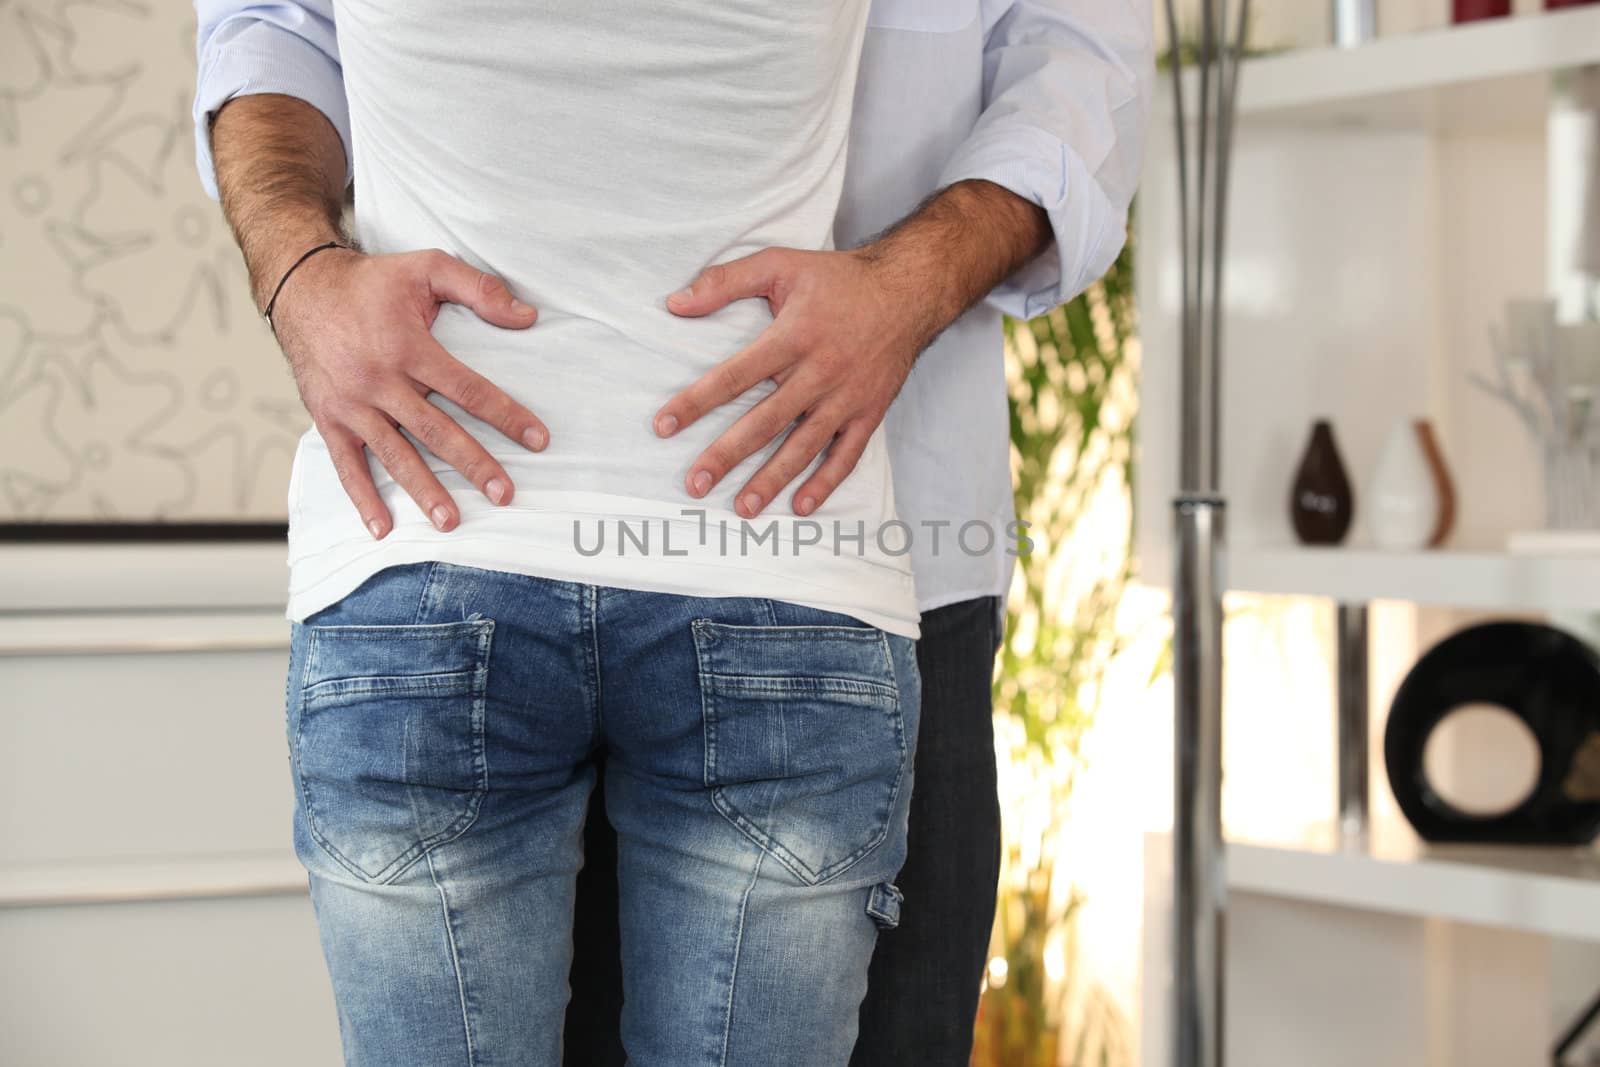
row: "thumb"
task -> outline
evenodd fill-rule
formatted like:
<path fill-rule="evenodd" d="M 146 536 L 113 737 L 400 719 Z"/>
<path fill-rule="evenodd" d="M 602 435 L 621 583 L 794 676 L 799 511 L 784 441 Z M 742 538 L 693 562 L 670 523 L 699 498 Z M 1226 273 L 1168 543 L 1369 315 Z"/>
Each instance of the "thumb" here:
<path fill-rule="evenodd" d="M 777 249 L 768 248 L 745 257 L 706 267 L 684 288 L 667 297 L 667 308 L 675 314 L 686 316 L 701 316 L 717 310 L 738 299 L 770 295 L 781 272 L 781 259 Z"/>
<path fill-rule="evenodd" d="M 432 293 L 437 299 L 467 306 L 491 324 L 507 328 L 527 328 L 537 319 L 537 309 L 516 300 L 503 280 L 496 276 L 479 270 L 441 250 L 429 256 L 427 275 Z"/>

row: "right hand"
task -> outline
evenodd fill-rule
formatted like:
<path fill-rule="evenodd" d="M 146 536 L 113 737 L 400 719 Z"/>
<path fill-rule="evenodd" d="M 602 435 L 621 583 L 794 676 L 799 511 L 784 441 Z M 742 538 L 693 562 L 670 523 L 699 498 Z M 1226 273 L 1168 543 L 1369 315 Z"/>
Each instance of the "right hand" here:
<path fill-rule="evenodd" d="M 460 518 L 454 502 L 399 426 L 474 483 L 497 506 L 511 501 L 511 478 L 478 440 L 427 398 L 430 391 L 439 393 L 533 452 L 548 444 L 548 430 L 536 416 L 487 379 L 451 355 L 434 338 L 430 330 L 442 302 L 462 303 L 492 325 L 519 330 L 536 322 L 536 309 L 516 302 L 502 280 L 478 270 L 439 249 L 376 255 L 332 248 L 307 259 L 288 280 L 272 312 L 276 336 L 288 360 L 303 402 L 328 448 L 342 486 L 374 537 L 381 540 L 392 527 L 392 517 L 376 489 L 363 448 L 367 448 L 440 531 L 452 530 Z"/>

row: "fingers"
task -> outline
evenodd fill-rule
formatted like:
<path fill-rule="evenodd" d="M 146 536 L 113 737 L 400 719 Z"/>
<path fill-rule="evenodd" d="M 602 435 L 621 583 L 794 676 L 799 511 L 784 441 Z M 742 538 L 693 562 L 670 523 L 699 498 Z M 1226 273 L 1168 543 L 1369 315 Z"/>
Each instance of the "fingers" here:
<path fill-rule="evenodd" d="M 492 381 L 453 356 L 430 335 L 422 341 L 423 351 L 412 371 L 412 376 L 513 440 L 536 452 L 545 449 L 549 439 L 548 429 L 536 415 L 513 399 Z"/>
<path fill-rule="evenodd" d="M 807 403 L 801 399 L 799 391 L 792 388 L 779 388 L 740 418 L 708 447 L 691 465 L 684 485 L 692 497 L 701 498 L 711 491 L 726 474 L 746 458 L 763 448 L 790 427 L 806 409 Z M 742 497 L 735 509 L 743 513 L 744 503 Z"/>
<path fill-rule="evenodd" d="M 736 512 L 746 518 L 753 518 L 826 449 L 834 438 L 842 420 L 819 411 L 810 412 L 795 426 L 778 449 L 739 492 L 735 505 Z"/>
<path fill-rule="evenodd" d="M 362 440 L 344 427 L 330 425 L 318 429 L 326 444 L 340 482 L 374 539 L 382 539 L 392 526 L 391 516 L 375 486 L 367 461 Z"/>
<path fill-rule="evenodd" d="M 536 309 L 515 299 L 502 279 L 481 271 L 439 249 L 432 249 L 425 253 L 428 283 L 434 299 L 469 306 L 484 320 L 501 327 L 517 329 L 530 327 L 538 317 Z"/>
<path fill-rule="evenodd" d="M 742 258 L 706 267 L 684 288 L 667 297 L 667 309 L 676 314 L 686 316 L 702 316 L 719 309 L 738 299 L 759 296 L 770 296 L 781 275 L 784 259 L 779 249 L 769 248 Z"/>
<path fill-rule="evenodd" d="M 414 446 L 393 424 L 400 424 L 428 449 L 464 475 L 498 506 L 509 502 L 514 492 L 513 483 L 501 464 L 469 432 L 417 390 L 423 386 L 396 387 L 357 414 L 322 430 L 342 486 L 375 539 L 382 539 L 393 525 L 391 516 L 375 486 L 363 449 L 367 447 L 440 531 L 448 531 L 460 520 L 453 501 Z"/>
<path fill-rule="evenodd" d="M 817 470 L 794 495 L 794 511 L 800 515 L 809 515 L 823 504 L 856 467 L 877 424 L 867 419 L 856 419 L 847 424 L 828 448 L 827 456 Z"/>
<path fill-rule="evenodd" d="M 502 467 L 481 444 L 445 412 L 412 390 L 406 389 L 383 407 L 430 451 L 449 464 L 480 489 L 491 502 L 500 505 L 508 503 L 514 490 L 511 479 Z"/>
<path fill-rule="evenodd" d="M 422 511 L 439 530 L 448 531 L 456 525 L 459 517 L 452 499 L 411 443 L 375 409 L 369 409 L 352 427 L 391 477 L 408 493 Z"/>
<path fill-rule="evenodd" d="M 800 352 L 787 334 L 774 324 L 742 350 L 704 374 L 701 378 L 671 398 L 657 413 L 653 421 L 655 432 L 662 437 L 668 437 L 691 425 L 707 413 L 735 399 L 766 379 L 777 376 L 794 363 Z"/>

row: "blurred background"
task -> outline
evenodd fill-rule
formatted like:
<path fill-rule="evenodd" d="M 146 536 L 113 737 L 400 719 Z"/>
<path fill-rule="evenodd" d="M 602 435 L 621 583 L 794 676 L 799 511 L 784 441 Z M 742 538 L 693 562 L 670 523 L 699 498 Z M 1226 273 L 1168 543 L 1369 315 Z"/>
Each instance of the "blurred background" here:
<path fill-rule="evenodd" d="M 1595 474 L 1588 442 L 1551 442 L 1525 419 L 1527 354 L 1491 341 L 1532 318 L 1563 334 L 1574 398 L 1600 384 L 1595 307 L 1600 6 L 1439 0 L 1257 0 L 1242 79 L 1227 266 L 1223 459 L 1230 510 L 1224 816 L 1230 846 L 1229 1063 L 1494 1065 L 1548 1063 L 1550 1047 L 1600 985 L 1600 869 L 1592 849 L 1511 843 L 1508 851 L 1472 856 L 1429 849 L 1402 817 L 1383 769 L 1385 719 L 1402 678 L 1437 640 L 1484 617 L 1545 620 L 1593 642 L 1600 594 Z M 289 462 L 308 421 L 271 335 L 252 307 L 237 247 L 195 175 L 190 104 L 195 77 L 193 8 L 167 0 L 0 0 L 0 1036 L 0 1063 L 34 1065 L 339 1063 L 337 1024 L 302 873 L 290 850 L 283 710 L 283 517 Z M 1167 1063 L 1167 861 L 1173 797 L 1169 510 L 1176 483 L 1178 257 L 1169 82 L 1162 83 L 1128 247 L 1106 278 L 1056 314 L 1006 324 L 1017 504 L 1038 549 L 1019 564 L 994 688 L 1006 862 L 973 1063 L 989 1067 Z M 1507 810 L 1528 794 L 1542 756 L 1516 716 L 1479 709 L 1429 743 L 1431 780 L 1464 810 Z M 1339 836 L 1337 604 L 1361 607 L 1367 630 L 1360 700 L 1372 780 L 1359 849 Z M 1415 544 L 1380 519 L 1408 505 L 1401 452 L 1421 419 L 1449 473 L 1419 489 L 1444 537 Z M 1329 543 L 1306 538 L 1295 503 L 1332 446 L 1346 486 L 1317 490 L 1349 528 Z M 169 523 L 207 524 L 186 541 L 150 533 Z"/>

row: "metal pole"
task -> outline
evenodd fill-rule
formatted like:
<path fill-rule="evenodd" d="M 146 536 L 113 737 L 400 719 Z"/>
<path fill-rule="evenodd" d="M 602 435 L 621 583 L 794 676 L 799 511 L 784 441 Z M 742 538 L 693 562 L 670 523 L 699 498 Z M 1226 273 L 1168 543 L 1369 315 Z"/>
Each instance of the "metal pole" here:
<path fill-rule="evenodd" d="M 1198 114 L 1186 114 L 1182 54 L 1175 0 L 1165 0 L 1175 121 L 1183 299 L 1180 331 L 1179 496 L 1175 502 L 1177 552 L 1173 587 L 1175 712 L 1173 1060 L 1177 1067 L 1222 1067 L 1223 940 L 1226 891 L 1221 823 L 1222 623 L 1224 503 L 1220 496 L 1221 301 L 1227 198 L 1238 67 L 1249 19 L 1250 0 L 1200 0 L 1201 23 L 1194 60 Z M 1237 12 L 1237 31 L 1229 42 L 1230 9 Z"/>
<path fill-rule="evenodd" d="M 1217 496 L 1183 495 L 1176 500 L 1176 564 L 1174 604 L 1174 679 L 1176 696 L 1175 783 L 1179 802 L 1174 823 L 1174 959 L 1175 1017 L 1174 1062 L 1181 1067 L 1220 1067 L 1222 1060 L 1223 953 L 1226 882 L 1220 811 L 1221 781 L 1221 657 L 1214 652 L 1221 648 L 1225 502 Z"/>
<path fill-rule="evenodd" d="M 1377 0 L 1333 0 L 1332 9 L 1333 36 L 1335 44 L 1340 47 L 1353 47 L 1373 41 L 1377 35 Z"/>
<path fill-rule="evenodd" d="M 1338 718 L 1338 817 L 1341 840 L 1347 846 L 1358 847 L 1365 842 L 1369 824 L 1370 787 L 1369 782 L 1369 730 L 1368 609 L 1365 603 L 1350 604 L 1338 603 L 1336 610 L 1337 714 Z"/>

